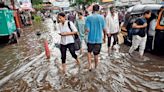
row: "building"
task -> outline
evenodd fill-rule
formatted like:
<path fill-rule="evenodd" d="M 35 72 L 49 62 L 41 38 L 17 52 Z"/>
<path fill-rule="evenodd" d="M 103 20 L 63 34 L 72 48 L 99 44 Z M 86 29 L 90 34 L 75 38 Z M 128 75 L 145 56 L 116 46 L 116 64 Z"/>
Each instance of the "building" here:
<path fill-rule="evenodd" d="M 4 2 L 5 4 L 6 5 L 10 7 L 11 8 L 13 8 L 13 4 L 12 6 L 11 1 L 15 2 L 14 3 L 14 8 L 18 9 L 19 7 L 20 9 L 20 5 L 18 1 L 19 0 L 0 0 L 0 2 Z"/>
<path fill-rule="evenodd" d="M 100 1 L 104 3 L 109 2 L 113 2 L 115 0 L 102 0 Z"/>
<path fill-rule="evenodd" d="M 65 8 L 70 6 L 70 4 L 69 0 L 50 0 L 50 1 L 54 6 L 62 8 Z"/>
<path fill-rule="evenodd" d="M 162 0 L 115 0 L 115 5 L 118 6 L 129 6 L 139 4 L 150 4 L 161 3 Z"/>

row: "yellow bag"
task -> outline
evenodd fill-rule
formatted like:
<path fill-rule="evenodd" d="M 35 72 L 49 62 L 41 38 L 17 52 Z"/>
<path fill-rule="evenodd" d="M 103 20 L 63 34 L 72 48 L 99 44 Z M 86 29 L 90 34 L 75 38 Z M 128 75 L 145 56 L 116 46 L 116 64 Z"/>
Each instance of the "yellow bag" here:
<path fill-rule="evenodd" d="M 118 36 L 118 44 L 123 44 L 124 42 L 124 38 L 122 33 L 120 33 L 122 32 L 118 33 L 117 38 Z"/>

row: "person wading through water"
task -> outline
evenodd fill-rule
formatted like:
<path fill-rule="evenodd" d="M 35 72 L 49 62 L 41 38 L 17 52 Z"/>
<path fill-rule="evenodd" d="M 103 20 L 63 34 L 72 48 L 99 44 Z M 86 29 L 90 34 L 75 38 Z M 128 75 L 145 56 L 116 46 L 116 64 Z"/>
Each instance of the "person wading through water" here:
<path fill-rule="evenodd" d="M 98 58 L 101 48 L 101 46 L 104 40 L 104 44 L 106 40 L 105 41 L 106 37 L 105 22 L 104 17 L 102 15 L 98 14 L 99 8 L 100 10 L 99 4 L 98 6 L 97 4 L 93 6 L 93 14 L 91 15 L 86 18 L 86 32 L 88 35 L 87 43 L 88 51 L 88 56 L 89 70 L 91 70 L 92 69 L 91 56 L 92 51 L 94 55 L 95 67 L 96 68 L 97 66 L 99 61 Z M 103 35 L 103 31 L 104 33 L 104 38 Z"/>
<path fill-rule="evenodd" d="M 74 24 L 70 21 L 66 20 L 66 15 L 63 13 L 59 13 L 58 16 L 60 22 L 59 24 L 59 28 L 60 32 L 59 35 L 61 35 L 61 41 L 60 45 L 61 43 L 60 48 L 61 53 L 62 65 L 62 72 L 65 73 L 66 71 L 66 63 L 65 65 L 66 61 L 66 54 L 67 48 L 68 48 L 72 56 L 76 61 L 76 62 L 79 66 L 80 64 L 79 60 L 75 52 L 74 41 L 75 43 L 73 35 L 76 34 L 77 34 L 78 31 L 77 30 Z M 70 28 L 71 26 L 72 32 L 70 29 L 68 25 L 68 21 L 70 24 Z"/>

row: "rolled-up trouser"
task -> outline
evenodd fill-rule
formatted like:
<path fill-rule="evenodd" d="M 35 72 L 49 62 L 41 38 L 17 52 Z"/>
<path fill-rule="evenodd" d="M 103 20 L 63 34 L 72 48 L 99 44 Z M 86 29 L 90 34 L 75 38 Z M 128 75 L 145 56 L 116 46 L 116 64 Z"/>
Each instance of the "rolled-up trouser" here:
<path fill-rule="evenodd" d="M 143 56 L 146 44 L 147 38 L 147 34 L 145 37 L 141 37 L 137 35 L 133 35 L 132 41 L 132 45 L 129 51 L 129 53 L 131 53 L 138 48 L 139 45 L 139 52 L 141 56 Z"/>
<path fill-rule="evenodd" d="M 74 43 L 69 43 L 71 44 L 63 45 L 61 44 L 60 48 L 61 54 L 62 64 L 66 63 L 66 54 L 67 48 L 68 48 L 71 54 L 74 59 L 77 59 L 77 56 L 75 52 Z"/>
<path fill-rule="evenodd" d="M 110 37 L 108 37 L 108 47 L 110 47 L 111 45 L 112 44 L 112 47 L 113 46 L 117 44 L 118 42 L 118 36 L 117 38 L 118 33 L 114 33 L 113 35 L 112 33 Z M 114 38 L 113 45 L 111 42 L 111 37 L 112 37 Z"/>

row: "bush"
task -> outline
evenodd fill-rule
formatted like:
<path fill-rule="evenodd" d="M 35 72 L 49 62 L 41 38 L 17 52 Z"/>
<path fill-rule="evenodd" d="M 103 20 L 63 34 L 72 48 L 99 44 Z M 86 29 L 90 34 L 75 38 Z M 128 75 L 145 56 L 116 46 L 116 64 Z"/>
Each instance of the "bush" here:
<path fill-rule="evenodd" d="M 39 5 L 33 5 L 33 8 L 38 11 L 41 10 L 43 10 L 43 5 L 41 4 L 37 4 Z"/>
<path fill-rule="evenodd" d="M 36 15 L 34 15 L 34 22 L 39 23 L 41 23 L 42 19 L 40 16 Z"/>

